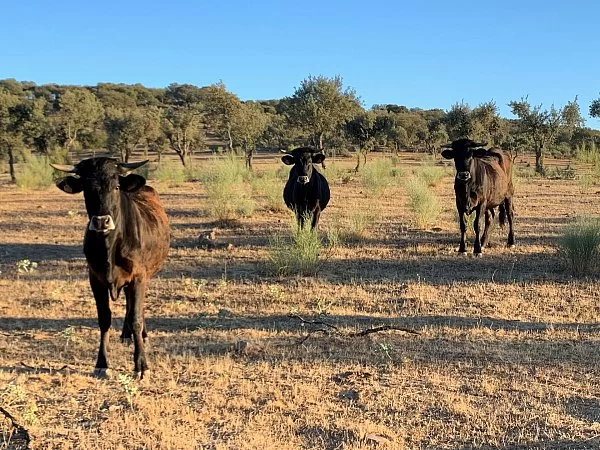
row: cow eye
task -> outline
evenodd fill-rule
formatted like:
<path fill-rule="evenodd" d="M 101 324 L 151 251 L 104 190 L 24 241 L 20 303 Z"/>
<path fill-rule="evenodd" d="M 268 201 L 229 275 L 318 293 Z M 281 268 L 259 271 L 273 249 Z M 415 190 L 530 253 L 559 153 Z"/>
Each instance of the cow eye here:
<path fill-rule="evenodd" d="M 117 185 L 115 188 L 116 191 L 117 189 L 117 191 L 121 188 Z"/>

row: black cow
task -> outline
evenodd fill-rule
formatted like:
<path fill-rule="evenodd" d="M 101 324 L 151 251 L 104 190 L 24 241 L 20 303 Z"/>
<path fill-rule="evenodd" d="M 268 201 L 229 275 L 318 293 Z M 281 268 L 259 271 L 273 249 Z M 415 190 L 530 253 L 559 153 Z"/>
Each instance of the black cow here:
<path fill-rule="evenodd" d="M 494 215 L 494 208 L 499 206 L 499 221 L 502 226 L 508 218 L 509 229 L 507 245 L 511 247 L 515 245 L 513 226 L 513 201 L 514 187 L 512 181 L 512 159 L 501 150 L 494 148 L 487 150 L 482 147 L 487 143 L 478 143 L 464 137 L 444 146 L 452 149 L 441 152 L 444 158 L 454 160 L 456 171 L 454 186 L 456 197 L 456 205 L 460 222 L 461 239 L 458 251 L 462 253 L 466 252 L 465 238 L 466 230 L 465 214 L 470 215 L 474 210 L 476 214 L 474 225 L 475 236 L 474 249 L 474 255 L 481 256 L 482 249 L 488 242 L 488 235 Z M 480 239 L 481 222 L 482 216 L 485 216 L 485 225 L 483 234 Z"/>
<path fill-rule="evenodd" d="M 167 256 L 169 245 L 169 231 L 168 219 L 155 190 L 147 185 L 144 177 L 129 172 L 142 166 L 148 162 L 132 163 L 119 163 L 115 158 L 99 157 L 83 160 L 74 166 L 52 165 L 55 169 L 74 174 L 64 178 L 57 183 L 58 188 L 70 194 L 83 193 L 89 221 L 85 234 L 83 248 L 88 264 L 90 285 L 96 302 L 101 337 L 95 372 L 96 376 L 106 376 L 108 367 L 107 352 L 111 320 L 110 297 L 114 302 L 124 288 L 126 298 L 126 312 L 121 338 L 123 342 L 134 341 L 134 374 L 142 378 L 147 367 L 144 344 L 147 336 L 144 317 L 144 301 L 149 280 L 161 267 Z"/>
<path fill-rule="evenodd" d="M 330 189 L 326 179 L 313 165 L 321 163 L 325 160 L 325 155 L 309 147 L 301 147 L 288 152 L 281 158 L 284 164 L 293 166 L 290 171 L 289 177 L 283 192 L 283 196 L 286 206 L 295 212 L 300 227 L 304 226 L 306 216 L 312 215 L 312 229 L 317 228 L 321 211 L 326 207 L 330 199 Z"/>

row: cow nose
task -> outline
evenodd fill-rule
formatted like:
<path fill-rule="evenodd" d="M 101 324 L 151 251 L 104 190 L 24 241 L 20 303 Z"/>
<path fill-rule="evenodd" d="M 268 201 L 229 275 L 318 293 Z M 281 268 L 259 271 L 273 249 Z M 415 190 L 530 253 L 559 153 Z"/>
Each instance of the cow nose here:
<path fill-rule="evenodd" d="M 471 175 L 469 171 L 462 171 L 457 173 L 456 178 L 461 181 L 468 181 L 471 177 Z"/>
<path fill-rule="evenodd" d="M 303 184 L 307 184 L 309 181 L 309 177 L 307 176 L 299 176 L 297 180 L 297 182 Z"/>
<path fill-rule="evenodd" d="M 89 229 L 93 231 L 106 232 L 110 231 L 115 229 L 115 225 L 113 219 L 111 215 L 102 215 L 100 216 L 93 216 L 90 221 Z"/>

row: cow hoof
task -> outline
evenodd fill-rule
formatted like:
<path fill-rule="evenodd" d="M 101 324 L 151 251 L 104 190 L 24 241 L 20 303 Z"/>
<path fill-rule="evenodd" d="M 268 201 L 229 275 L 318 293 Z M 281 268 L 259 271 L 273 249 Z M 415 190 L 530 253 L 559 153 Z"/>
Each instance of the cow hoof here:
<path fill-rule="evenodd" d="M 135 380 L 147 380 L 148 376 L 148 372 L 147 370 L 145 371 L 134 371 L 132 375 L 132 378 Z"/>
<path fill-rule="evenodd" d="M 99 379 L 107 379 L 111 378 L 111 373 L 110 369 L 106 368 L 95 368 L 93 374 L 93 376 Z"/>
<path fill-rule="evenodd" d="M 480 258 L 482 257 L 482 253 L 481 252 L 479 253 L 474 253 L 474 255 L 476 258 Z"/>
<path fill-rule="evenodd" d="M 466 250 L 459 250 L 458 253 L 460 255 L 465 255 L 467 254 Z"/>
<path fill-rule="evenodd" d="M 513 249 L 517 246 L 514 244 L 509 244 L 508 247 L 509 249 Z"/>

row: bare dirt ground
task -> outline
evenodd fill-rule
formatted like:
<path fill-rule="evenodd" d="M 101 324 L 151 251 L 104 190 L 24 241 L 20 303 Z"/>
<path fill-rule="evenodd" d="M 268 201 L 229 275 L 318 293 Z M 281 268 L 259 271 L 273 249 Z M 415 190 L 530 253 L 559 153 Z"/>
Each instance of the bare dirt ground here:
<path fill-rule="evenodd" d="M 113 305 L 114 329 L 109 356 L 113 372 L 111 379 L 99 380 L 91 376 L 99 339 L 94 302 L 87 281 L 81 242 L 87 219 L 81 194 L 70 196 L 53 187 L 43 191 L 24 191 L 7 184 L 0 185 L 0 405 L 12 418 L 0 413 L 0 448 L 74 449 L 600 449 L 600 279 L 573 279 L 556 248 L 557 236 L 576 216 L 600 214 L 599 186 L 582 193 L 576 181 L 521 178 L 516 185 L 516 249 L 505 249 L 506 231 L 495 228 L 492 247 L 480 258 L 457 255 L 458 237 L 451 172 L 434 188 L 445 208 L 434 228 L 416 230 L 402 185 L 393 185 L 376 196 L 369 195 L 355 176 L 331 180 L 332 202 L 322 215 L 320 233 L 325 234 L 333 219 L 360 209 L 377 211 L 377 220 L 364 237 L 327 252 L 315 277 L 277 276 L 268 268 L 270 237 L 289 230 L 289 213 L 265 211 L 259 204 L 252 216 L 220 228 L 205 212 L 206 197 L 202 183 L 149 183 L 157 188 L 172 222 L 172 247 L 167 265 L 151 283 L 146 306 L 151 371 L 147 380 L 132 381 L 132 349 L 117 342 L 125 310 L 123 297 Z M 234 247 L 210 249 L 200 246 L 199 235 L 216 227 L 216 237 Z M 382 324 L 414 330 L 420 334 L 389 330 L 357 337 L 356 333 Z M 415 155 L 401 155 L 399 166 L 407 172 L 420 164 Z M 274 156 L 256 161 L 256 171 L 278 167 Z M 28 272 L 26 259 L 39 264 Z M 350 169 L 353 160 L 336 163 Z"/>

